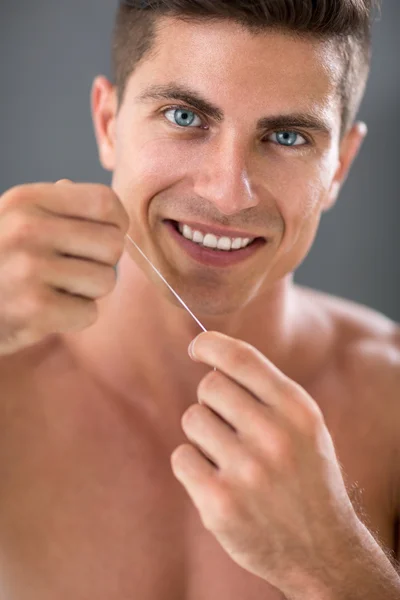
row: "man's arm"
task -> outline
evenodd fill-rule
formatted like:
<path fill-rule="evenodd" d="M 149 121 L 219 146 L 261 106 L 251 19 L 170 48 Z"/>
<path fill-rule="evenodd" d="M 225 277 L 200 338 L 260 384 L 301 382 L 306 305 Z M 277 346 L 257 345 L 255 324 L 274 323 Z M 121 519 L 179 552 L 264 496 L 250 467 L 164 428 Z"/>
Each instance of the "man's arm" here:
<path fill-rule="evenodd" d="M 326 594 L 326 600 L 400 600 L 400 573 L 395 568 L 394 561 L 389 558 L 365 526 L 365 535 L 361 535 L 357 544 L 352 548 L 348 548 L 354 558 L 349 557 L 345 563 L 342 582 L 334 592 Z M 321 600 L 325 597 L 321 595 Z"/>
<path fill-rule="evenodd" d="M 287 600 L 400 600 L 400 409 L 400 327 L 396 327 L 379 355 L 379 382 L 380 396 L 389 399 L 390 434 L 387 441 L 393 448 L 392 462 L 393 468 L 393 505 L 396 518 L 393 531 L 396 544 L 392 551 L 385 547 L 381 547 L 380 543 L 360 520 L 359 530 L 346 545 L 337 562 L 337 571 L 324 581 L 318 582 L 316 586 L 304 587 L 305 593 L 292 596 Z"/>
<path fill-rule="evenodd" d="M 209 372 L 199 385 L 197 392 L 199 402 L 189 407 L 182 419 L 182 427 L 190 443 L 179 446 L 170 457 L 174 474 L 186 489 L 199 512 L 204 525 L 239 566 L 260 577 L 279 589 L 288 600 L 400 600 L 400 577 L 384 550 L 356 514 L 347 493 L 333 443 L 322 415 L 312 397 L 296 383 L 288 378 L 251 345 L 218 332 L 205 332 L 196 337 L 189 350 L 192 359 L 218 369 Z M 388 451 L 397 452 L 398 437 L 395 423 L 398 403 L 391 402 L 397 386 L 397 375 L 393 367 L 393 338 L 379 346 L 379 363 L 371 377 L 372 391 L 382 411 L 382 419 L 388 419 L 386 446 Z M 304 532 L 305 514 L 312 527 Z M 397 477 L 393 469 L 390 476 L 392 485 Z M 391 406 L 387 411 L 382 404 L 382 398 Z M 245 442 L 237 443 L 238 431 Z M 397 469 L 397 460 L 390 464 Z M 368 346 L 367 359 L 372 354 Z"/>

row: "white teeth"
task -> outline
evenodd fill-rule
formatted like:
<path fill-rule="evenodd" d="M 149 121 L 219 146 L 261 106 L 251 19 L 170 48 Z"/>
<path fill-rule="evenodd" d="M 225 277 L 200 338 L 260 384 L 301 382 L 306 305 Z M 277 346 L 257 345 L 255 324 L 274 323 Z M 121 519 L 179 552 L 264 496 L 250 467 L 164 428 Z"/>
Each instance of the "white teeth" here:
<path fill-rule="evenodd" d="M 192 229 L 187 225 L 183 225 L 183 228 L 182 233 L 185 238 L 192 240 Z"/>
<path fill-rule="evenodd" d="M 202 244 L 204 239 L 204 235 L 200 232 L 196 230 L 193 235 L 192 241 L 196 243 L 200 243 Z"/>
<path fill-rule="evenodd" d="M 217 249 L 228 251 L 231 250 L 231 239 L 227 237 L 223 237 L 218 240 Z"/>
<path fill-rule="evenodd" d="M 242 239 L 240 238 L 235 238 L 232 242 L 232 249 L 236 250 L 241 248 L 242 246 Z"/>
<path fill-rule="evenodd" d="M 217 248 L 218 240 L 216 236 L 212 234 L 208 234 L 204 237 L 203 244 L 204 246 L 210 248 L 215 249 Z"/>
<path fill-rule="evenodd" d="M 198 230 L 194 230 L 189 226 L 185 224 L 179 223 L 178 228 L 181 234 L 187 239 L 211 249 L 217 249 L 225 251 L 238 250 L 247 246 L 252 242 L 254 238 L 230 238 L 226 236 L 218 237 L 212 234 L 204 234 Z"/>

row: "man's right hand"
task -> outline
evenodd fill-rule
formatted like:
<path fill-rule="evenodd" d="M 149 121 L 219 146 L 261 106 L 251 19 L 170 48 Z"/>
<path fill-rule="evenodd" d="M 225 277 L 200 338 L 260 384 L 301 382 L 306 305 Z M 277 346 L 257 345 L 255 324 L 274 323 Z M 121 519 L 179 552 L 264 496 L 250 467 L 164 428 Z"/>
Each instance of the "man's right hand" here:
<path fill-rule="evenodd" d="M 62 180 L 56 183 L 37 183 L 18 186 L 7 191 L 0 197 L 0 356 L 10 354 L 40 341 L 49 334 L 83 330 L 97 320 L 97 307 L 96 300 L 109 294 L 114 288 L 116 281 L 115 266 L 123 252 L 125 235 L 129 226 L 129 218 L 120 200 L 111 188 L 98 184 L 76 184 L 68 180 Z"/>

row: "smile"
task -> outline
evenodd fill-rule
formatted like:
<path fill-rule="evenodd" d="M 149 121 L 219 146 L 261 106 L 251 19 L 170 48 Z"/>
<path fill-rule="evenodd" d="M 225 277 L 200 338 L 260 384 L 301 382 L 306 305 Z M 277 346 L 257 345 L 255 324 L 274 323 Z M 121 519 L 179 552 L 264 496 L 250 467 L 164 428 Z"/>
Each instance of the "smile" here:
<path fill-rule="evenodd" d="M 198 262 L 207 266 L 226 267 L 234 265 L 247 259 L 254 254 L 267 243 L 265 239 L 260 237 L 250 238 L 219 236 L 212 233 L 191 227 L 185 224 L 170 220 L 166 220 L 164 223 L 173 238 L 185 252 L 185 253 Z"/>

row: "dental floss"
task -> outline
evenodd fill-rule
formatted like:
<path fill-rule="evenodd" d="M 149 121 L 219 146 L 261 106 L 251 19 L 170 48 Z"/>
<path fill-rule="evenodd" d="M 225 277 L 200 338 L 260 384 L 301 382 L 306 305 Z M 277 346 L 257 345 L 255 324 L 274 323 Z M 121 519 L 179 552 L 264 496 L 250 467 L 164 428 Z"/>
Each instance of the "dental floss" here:
<path fill-rule="evenodd" d="M 204 332 L 208 332 L 205 328 L 180 297 L 174 290 L 158 270 L 147 257 L 144 253 L 134 241 L 127 233 L 126 238 L 132 243 L 153 269 L 179 301 L 192 317 Z"/>
<path fill-rule="evenodd" d="M 192 317 L 204 332 L 208 332 L 205 328 L 180 297 L 174 290 L 158 270 L 134 241 L 127 233 L 125 237 L 129 240 L 145 259 L 150 265 L 153 269 L 179 301 Z M 216 371 L 216 367 L 214 367 L 214 371 Z"/>
<path fill-rule="evenodd" d="M 192 317 L 204 332 L 208 332 L 205 328 L 180 297 L 174 290 L 158 270 L 134 241 L 127 233 L 125 237 L 129 240 L 145 259 L 150 265 L 153 269 L 179 301 Z M 216 371 L 216 367 L 213 367 L 214 371 Z"/>

